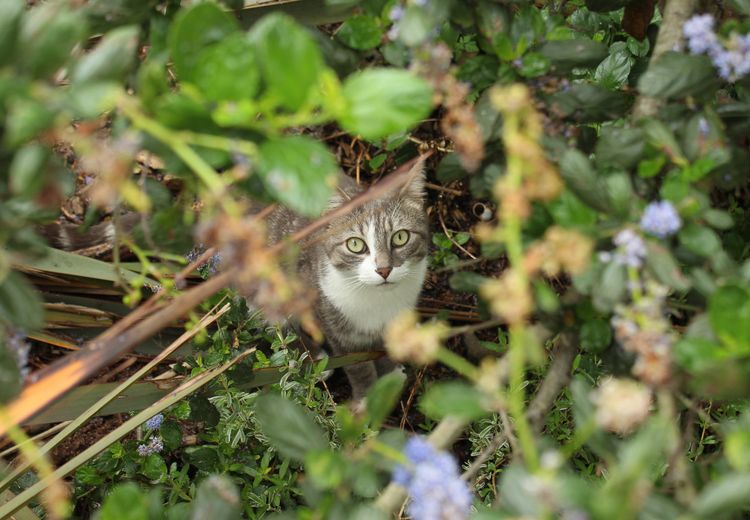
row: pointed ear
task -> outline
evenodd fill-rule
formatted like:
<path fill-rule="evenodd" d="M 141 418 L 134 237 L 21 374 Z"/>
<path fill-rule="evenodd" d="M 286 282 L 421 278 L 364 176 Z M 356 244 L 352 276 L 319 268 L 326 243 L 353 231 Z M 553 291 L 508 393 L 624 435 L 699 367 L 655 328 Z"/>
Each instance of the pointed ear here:
<path fill-rule="evenodd" d="M 426 179 L 424 169 L 424 159 L 419 159 L 408 173 L 408 179 L 406 184 L 401 189 L 399 194 L 401 197 L 408 198 L 422 202 L 425 200 L 426 194 Z"/>

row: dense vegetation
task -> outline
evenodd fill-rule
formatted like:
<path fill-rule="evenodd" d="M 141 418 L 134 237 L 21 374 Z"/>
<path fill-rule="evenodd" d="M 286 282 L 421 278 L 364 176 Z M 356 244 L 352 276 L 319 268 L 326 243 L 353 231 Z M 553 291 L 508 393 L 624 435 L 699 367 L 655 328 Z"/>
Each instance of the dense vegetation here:
<path fill-rule="evenodd" d="M 458 1 L 446 0 L 305 0 L 283 6 L 244 7 L 240 1 L 4 0 L 0 4 L 0 397 L 0 430 L 7 437 L 0 517 L 31 518 L 331 518 L 542 518 L 589 519 L 743 518 L 750 509 L 750 230 L 748 216 L 748 133 L 750 129 L 750 3 L 683 0 Z M 372 387 L 363 411 L 350 406 L 343 377 L 321 382 L 323 371 L 370 358 L 364 353 L 312 362 L 308 353 L 292 348 L 294 332 L 268 323 L 293 314 L 314 334 L 306 298 L 279 259 L 295 254 L 295 244 L 267 248 L 261 218 L 246 218 L 248 200 L 283 204 L 312 217 L 325 209 L 338 168 L 365 181 L 395 182 L 418 154 L 427 158 L 434 249 L 421 313 L 399 317 L 385 333 L 388 353 L 409 364 L 408 376 L 389 374 Z M 85 227 L 132 210 L 145 217 L 97 260 L 47 247 L 39 227 L 60 217 Z M 247 307 L 249 293 L 268 321 Z"/>

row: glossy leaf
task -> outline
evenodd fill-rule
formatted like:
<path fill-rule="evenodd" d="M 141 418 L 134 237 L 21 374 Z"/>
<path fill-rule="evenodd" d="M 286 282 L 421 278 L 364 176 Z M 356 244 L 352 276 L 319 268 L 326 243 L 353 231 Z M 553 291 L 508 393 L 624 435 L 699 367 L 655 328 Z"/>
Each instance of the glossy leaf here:
<path fill-rule="evenodd" d="M 288 400 L 277 394 L 265 394 L 256 399 L 255 412 L 263 432 L 268 438 L 270 442 L 283 456 L 300 461 L 304 461 L 306 453 L 321 450 L 327 447 L 328 443 L 322 430 L 314 421 L 311 415 L 299 405 Z"/>
<path fill-rule="evenodd" d="M 370 140 L 374 140 L 399 132 L 408 130 L 429 114 L 432 107 L 432 94 L 429 85 L 423 80 L 404 70 L 380 68 L 373 68 L 350 76 L 344 83 L 343 94 L 347 102 L 347 110 L 338 116 L 338 120 L 346 130 Z"/>

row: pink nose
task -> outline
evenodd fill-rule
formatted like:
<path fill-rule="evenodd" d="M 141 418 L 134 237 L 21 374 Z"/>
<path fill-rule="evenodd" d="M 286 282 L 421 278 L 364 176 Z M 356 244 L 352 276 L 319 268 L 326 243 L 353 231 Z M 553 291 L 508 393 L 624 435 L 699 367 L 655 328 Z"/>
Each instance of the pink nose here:
<path fill-rule="evenodd" d="M 387 279 L 392 270 L 392 268 L 390 267 L 379 267 L 381 268 L 376 268 L 375 270 L 384 280 L 388 280 Z"/>

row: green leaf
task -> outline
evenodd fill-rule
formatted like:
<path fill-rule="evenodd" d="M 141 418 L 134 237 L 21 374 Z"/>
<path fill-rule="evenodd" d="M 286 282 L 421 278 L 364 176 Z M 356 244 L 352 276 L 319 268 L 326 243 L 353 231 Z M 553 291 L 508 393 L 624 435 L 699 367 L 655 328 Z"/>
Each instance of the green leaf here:
<path fill-rule="evenodd" d="M 599 310 L 603 312 L 610 312 L 614 306 L 621 301 L 625 294 L 626 286 L 626 272 L 624 266 L 616 262 L 609 262 L 604 268 L 601 273 L 599 280 L 596 281 L 592 292 L 594 306 Z"/>
<path fill-rule="evenodd" d="M 74 69 L 71 78 L 72 84 L 81 84 L 105 80 L 122 80 L 129 69 L 135 58 L 140 29 L 135 26 L 123 26 L 106 34 L 98 45 L 79 60 Z"/>
<path fill-rule="evenodd" d="M 20 21 L 27 5 L 24 0 L 4 0 L 0 5 L 0 66 L 4 65 L 9 62 L 14 56 L 14 51 L 16 50 Z"/>
<path fill-rule="evenodd" d="M 370 427 L 374 430 L 379 429 L 382 424 L 397 403 L 402 391 L 405 381 L 405 376 L 399 369 L 394 371 L 379 378 L 367 392 L 366 404 L 370 422 Z"/>
<path fill-rule="evenodd" d="M 50 154 L 49 150 L 44 146 L 38 143 L 31 143 L 24 146 L 16 152 L 9 169 L 9 183 L 12 192 L 26 198 L 30 198 L 37 194 L 44 184 L 45 180 L 45 167 L 48 161 Z"/>
<path fill-rule="evenodd" d="M 20 393 L 22 386 L 22 380 L 18 364 L 18 360 L 14 354 L 15 349 L 6 343 L 8 339 L 0 328 L 0 403 L 8 403 Z"/>
<path fill-rule="evenodd" d="M 19 37 L 19 48 L 23 50 L 24 59 L 18 63 L 25 70 L 35 77 L 46 77 L 64 65 L 68 60 L 74 47 L 87 35 L 86 18 L 71 10 L 64 2 L 46 2 L 33 8 L 24 16 Z"/>
<path fill-rule="evenodd" d="M 746 288 L 735 285 L 724 285 L 716 290 L 710 297 L 708 303 L 708 314 L 710 322 L 716 336 L 736 351 L 745 352 L 750 352 L 750 293 Z"/>
<path fill-rule="evenodd" d="M 568 89 L 557 93 L 550 96 L 551 107 L 562 115 L 583 123 L 596 123 L 620 118 L 628 111 L 632 98 L 623 92 L 611 90 L 599 85 L 583 83 L 575 83 Z"/>
<path fill-rule="evenodd" d="M 582 38 L 547 42 L 539 49 L 539 53 L 544 56 L 550 61 L 553 71 L 564 74 L 570 72 L 573 68 L 580 67 L 591 67 L 601 62 L 607 55 L 607 47 L 600 42 Z"/>
<path fill-rule="evenodd" d="M 710 228 L 693 223 L 689 223 L 680 230 L 678 235 L 680 242 L 685 248 L 694 253 L 701 256 L 708 257 L 717 252 L 722 248 L 721 241 L 718 235 Z"/>
<path fill-rule="evenodd" d="M 420 407 L 428 417 L 439 419 L 449 415 L 458 417 L 468 422 L 478 419 L 488 414 L 487 409 L 483 406 L 484 397 L 476 388 L 463 382 L 454 381 L 437 383 L 430 386 L 420 401 Z"/>
<path fill-rule="evenodd" d="M 326 207 L 336 182 L 337 168 L 335 161 L 328 150 L 319 142 L 307 136 L 289 136 L 270 140 L 263 143 L 260 147 L 259 173 L 267 190 L 278 200 L 297 212 L 309 216 L 318 216 Z"/>
<path fill-rule="evenodd" d="M 347 462 L 340 453 L 326 450 L 308 452 L 305 457 L 305 464 L 306 474 L 319 489 L 333 489 L 341 484 L 346 476 Z"/>
<path fill-rule="evenodd" d="M 676 52 L 668 52 L 656 60 L 651 62 L 646 72 L 639 77 L 638 88 L 645 95 L 658 98 L 674 98 L 701 94 L 707 92 L 713 92 L 718 84 L 717 75 L 709 58 L 704 55 L 695 55 Z"/>
<path fill-rule="evenodd" d="M 277 394 L 266 394 L 258 397 L 255 406 L 255 412 L 263 432 L 273 446 L 284 456 L 299 461 L 304 461 L 306 453 L 313 451 L 319 451 L 327 448 L 328 443 L 322 430 L 315 422 L 309 413 L 299 405 L 284 398 Z"/>
<path fill-rule="evenodd" d="M 222 40 L 228 35 L 239 30 L 238 22 L 228 13 L 212 2 L 196 4 L 189 8 L 179 12 L 172 23 L 168 37 L 169 49 L 178 77 L 190 77 L 198 61 L 202 50 L 213 44 Z"/>
<path fill-rule="evenodd" d="M 486 277 L 475 272 L 465 271 L 457 272 L 452 275 L 449 280 L 449 284 L 452 290 L 459 292 L 465 292 L 478 293 L 480 286 L 486 282 L 489 278 Z"/>
<path fill-rule="evenodd" d="M 4 322 L 6 326 L 30 331 L 41 328 L 43 323 L 42 302 L 38 294 L 24 276 L 19 273 L 12 271 L 0 282 L 0 322 Z"/>
<path fill-rule="evenodd" d="M 564 227 L 572 227 L 583 228 L 591 226 L 597 222 L 597 213 L 584 203 L 575 195 L 569 190 L 565 190 L 548 207 L 550 213 L 556 223 Z"/>
<path fill-rule="evenodd" d="M 727 352 L 725 348 L 710 340 L 696 337 L 684 337 L 674 345 L 674 358 L 677 364 L 689 372 L 694 373 L 709 368 L 717 362 L 727 357 Z"/>
<path fill-rule="evenodd" d="M 608 126 L 602 128 L 595 149 L 596 163 L 603 165 L 613 165 L 628 169 L 637 164 L 642 158 L 645 147 L 645 142 L 642 129 L 636 128 L 620 128 Z"/>
<path fill-rule="evenodd" d="M 374 16 L 362 15 L 356 15 L 349 18 L 341 25 L 336 33 L 337 39 L 346 45 L 354 49 L 361 50 L 368 50 L 376 47 L 380 44 L 383 33 L 378 19 Z"/>
<path fill-rule="evenodd" d="M 581 346 L 585 351 L 596 353 L 602 352 L 610 345 L 613 336 L 611 327 L 607 321 L 599 319 L 593 319 L 585 322 L 581 327 L 579 334 L 579 338 Z"/>
<path fill-rule="evenodd" d="M 595 81 L 610 89 L 618 89 L 626 84 L 634 61 L 627 51 L 619 51 L 611 54 L 599 64 L 595 71 L 594 76 Z"/>
<path fill-rule="evenodd" d="M 560 161 L 560 172 L 567 185 L 574 194 L 584 202 L 593 208 L 600 211 L 607 212 L 610 208 L 610 204 L 608 198 L 607 188 L 598 176 L 586 156 L 581 152 L 575 149 L 572 149 L 565 152 Z"/>
<path fill-rule="evenodd" d="M 521 60 L 521 66 L 519 70 L 520 75 L 527 78 L 532 78 L 540 76 L 546 73 L 550 67 L 550 62 L 543 54 L 532 52 L 530 52 L 525 54 Z"/>
<path fill-rule="evenodd" d="M 750 495 L 747 491 L 750 487 L 750 475 L 742 473 L 731 473 L 719 477 L 705 486 L 693 504 L 693 512 L 697 518 L 712 520 L 723 518 L 732 513 L 738 513 L 746 509 L 750 503 Z"/>
<path fill-rule="evenodd" d="M 118 485 L 107 494 L 99 514 L 99 520 L 149 520 L 148 497 L 134 482 L 128 482 L 123 484 Z"/>
<path fill-rule="evenodd" d="M 18 99 L 9 107 L 4 138 L 5 142 L 11 147 L 16 147 L 33 138 L 39 133 L 51 126 L 56 115 L 52 107 L 46 105 L 29 99 Z"/>
<path fill-rule="evenodd" d="M 230 478 L 224 475 L 211 475 L 199 484 L 196 494 L 191 518 L 198 519 L 225 520 L 238 520 L 242 517 L 241 512 L 242 504 L 238 490 Z"/>
<path fill-rule="evenodd" d="M 646 265 L 659 282 L 679 291 L 687 291 L 690 287 L 690 281 L 685 277 L 671 253 L 667 248 L 653 241 L 646 241 L 647 249 Z"/>
<path fill-rule="evenodd" d="M 182 444 L 182 432 L 178 423 L 174 421 L 168 420 L 161 425 L 159 432 L 162 437 L 165 449 L 171 451 L 179 448 Z"/>
<path fill-rule="evenodd" d="M 214 101 L 234 101 L 247 98 L 251 99 L 257 95 L 260 89 L 261 79 L 253 45 L 248 40 L 244 34 L 238 33 L 229 35 L 221 41 L 201 50 L 196 58 L 195 65 L 184 78 L 197 86 L 208 99 Z"/>
<path fill-rule="evenodd" d="M 734 226 L 734 220 L 729 212 L 715 209 L 708 209 L 703 214 L 704 220 L 711 226 L 717 229 L 724 230 L 728 229 Z"/>
<path fill-rule="evenodd" d="M 321 53 L 312 37 L 290 17 L 279 13 L 274 13 L 265 17 L 255 24 L 248 35 L 255 47 L 269 94 L 279 101 L 283 106 L 290 110 L 296 110 L 304 104 L 323 69 L 323 61 Z"/>
<path fill-rule="evenodd" d="M 150 481 L 162 482 L 165 480 L 167 473 L 167 467 L 163 458 L 159 455 L 155 453 L 150 453 L 143 461 L 141 465 L 140 473 L 146 477 Z"/>
<path fill-rule="evenodd" d="M 371 68 L 347 77 L 343 87 L 343 94 L 347 102 L 347 111 L 337 117 L 345 130 L 370 140 L 374 140 L 409 129 L 429 114 L 432 107 L 432 92 L 428 84 L 422 79 L 404 70 L 381 68 Z"/>

